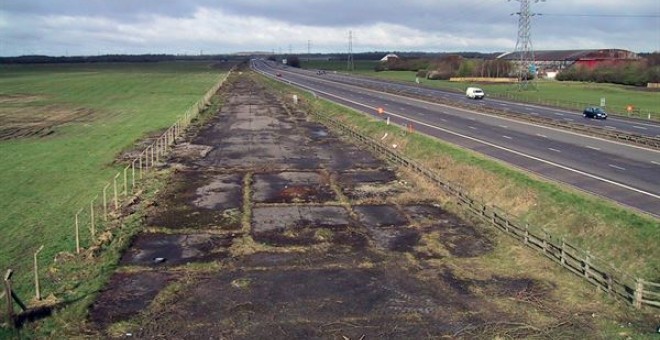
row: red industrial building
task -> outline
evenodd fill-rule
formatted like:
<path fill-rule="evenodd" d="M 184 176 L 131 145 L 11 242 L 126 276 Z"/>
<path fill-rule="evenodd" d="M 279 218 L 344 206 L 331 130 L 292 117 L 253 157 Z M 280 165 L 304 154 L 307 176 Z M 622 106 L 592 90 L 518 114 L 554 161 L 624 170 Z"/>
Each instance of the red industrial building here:
<path fill-rule="evenodd" d="M 631 51 L 619 49 L 590 49 L 588 50 L 540 50 L 534 52 L 535 64 L 540 72 L 557 72 L 574 65 L 578 65 L 592 68 L 603 63 L 624 63 L 639 60 L 638 55 Z M 497 57 L 497 59 L 509 60 L 515 62 L 520 60 L 520 52 L 507 52 Z"/>

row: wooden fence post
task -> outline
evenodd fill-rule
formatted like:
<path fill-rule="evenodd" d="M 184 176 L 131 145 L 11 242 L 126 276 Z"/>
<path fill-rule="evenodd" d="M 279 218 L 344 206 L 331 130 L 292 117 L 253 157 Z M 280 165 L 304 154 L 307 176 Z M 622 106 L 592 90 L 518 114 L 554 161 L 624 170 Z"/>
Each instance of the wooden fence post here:
<path fill-rule="evenodd" d="M 585 256 L 584 263 L 584 274 L 585 278 L 589 279 L 590 263 L 590 253 L 591 252 L 587 251 Z"/>
<path fill-rule="evenodd" d="M 107 189 L 110 185 L 110 183 L 109 183 L 105 185 L 103 189 L 103 205 L 104 221 L 108 222 L 107 196 Z"/>
<path fill-rule="evenodd" d="M 155 143 L 150 146 L 151 160 L 151 165 L 153 168 L 155 161 L 155 151 L 154 149 Z"/>
<path fill-rule="evenodd" d="M 139 176 L 141 180 L 143 177 L 143 166 L 142 157 L 145 152 L 143 151 L 139 156 Z"/>
<path fill-rule="evenodd" d="M 40 286 L 38 268 L 38 254 L 43 250 L 44 246 L 45 245 L 41 245 L 39 249 L 34 253 L 34 267 L 35 287 L 35 297 L 37 301 L 41 300 Z"/>
<path fill-rule="evenodd" d="M 128 166 L 124 168 L 123 175 L 123 194 L 125 197 L 128 193 L 128 188 L 127 173 L 129 166 Z"/>
<path fill-rule="evenodd" d="M 117 179 L 120 175 L 120 173 L 118 173 L 114 176 L 113 180 L 114 198 L 114 202 L 115 210 L 118 210 L 119 206 L 118 201 L 118 194 Z"/>
<path fill-rule="evenodd" d="M 549 237 L 550 237 L 548 232 L 544 229 L 543 228 L 543 232 L 544 236 L 542 242 L 543 247 L 543 251 L 546 255 L 548 251 L 548 241 Z"/>
<path fill-rule="evenodd" d="M 4 278 L 4 289 L 6 301 L 7 315 L 7 320 L 8 324 L 13 325 L 14 317 L 14 313 L 12 296 L 11 277 L 13 273 L 12 269 L 8 269 Z"/>
<path fill-rule="evenodd" d="M 96 232 L 95 225 L 95 219 L 94 202 L 96 199 L 95 197 L 90 203 L 90 228 L 92 240 L 93 242 L 95 239 L 95 230 Z"/>
<path fill-rule="evenodd" d="M 76 249 L 76 253 L 79 254 L 80 254 L 80 241 L 79 222 L 79 215 L 82 211 L 82 207 L 75 215 L 75 235 Z"/>
<path fill-rule="evenodd" d="M 641 309 L 642 305 L 643 293 L 643 289 L 644 283 L 643 285 L 643 280 L 639 278 L 637 278 L 636 282 L 634 295 L 634 299 L 633 303 L 635 308 L 640 309 Z"/>
<path fill-rule="evenodd" d="M 561 238 L 560 262 L 562 266 L 565 266 L 565 248 L 566 246 L 564 237 Z"/>
<path fill-rule="evenodd" d="M 136 184 L 135 177 L 135 164 L 136 160 L 134 159 L 131 164 L 131 169 L 132 177 L 131 175 L 132 181 L 131 180 L 132 184 L 131 188 L 133 192 L 135 189 Z"/>
<path fill-rule="evenodd" d="M 162 136 L 156 139 L 156 161 L 159 162 L 161 157 L 163 153 L 163 149 Z"/>
<path fill-rule="evenodd" d="M 527 245 L 529 244 L 529 229 L 528 231 L 529 226 L 527 223 L 525 226 L 524 240 L 524 244 Z"/>

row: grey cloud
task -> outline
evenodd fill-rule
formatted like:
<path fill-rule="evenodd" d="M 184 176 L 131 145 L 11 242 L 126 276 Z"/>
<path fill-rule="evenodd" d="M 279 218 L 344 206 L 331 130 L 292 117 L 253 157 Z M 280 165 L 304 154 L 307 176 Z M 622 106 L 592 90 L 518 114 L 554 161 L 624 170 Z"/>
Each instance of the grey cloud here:
<path fill-rule="evenodd" d="M 431 46 L 427 42 L 408 49 L 499 51 L 512 49 L 516 39 L 517 17 L 510 14 L 518 11 L 518 1 L 494 0 L 419 0 L 399 1 L 352 0 L 113 0 L 3 0 L 0 10 L 0 54 L 7 55 L 20 54 L 24 45 L 40 51 L 58 51 L 56 44 L 66 43 L 70 39 L 70 49 L 88 51 L 92 45 L 111 52 L 134 53 L 203 49 L 206 43 L 202 38 L 165 42 L 167 35 L 151 41 L 140 42 L 137 38 L 124 36 L 120 26 L 134 26 L 163 33 L 177 28 L 157 29 L 148 25 L 176 24 L 177 20 L 158 20 L 158 18 L 185 19 L 193 18 L 203 8 L 228 16 L 240 17 L 244 21 L 255 20 L 266 27 L 250 28 L 252 35 L 261 31 L 273 33 L 269 25 L 295 27 L 278 40 L 266 43 L 270 46 L 252 45 L 249 38 L 243 42 L 229 41 L 216 43 L 206 49 L 232 53 L 235 49 L 266 50 L 304 44 L 309 38 L 320 51 L 345 51 L 345 43 L 337 44 L 337 32 L 355 31 L 357 51 L 378 48 L 397 49 L 396 41 L 401 42 L 401 46 L 411 46 L 407 42 L 443 37 L 442 46 Z M 638 0 L 625 2 L 621 0 L 549 0 L 533 4 L 533 11 L 544 15 L 533 17 L 532 34 L 535 48 L 580 48 L 586 44 L 602 47 L 626 48 L 639 51 L 660 50 L 660 0 Z M 378 23 L 410 28 L 418 37 L 401 36 L 385 47 L 380 41 L 368 41 L 364 32 L 372 29 Z M 60 16 L 80 18 L 80 24 L 67 23 L 65 27 L 49 27 L 44 19 Z M 656 15 L 650 18 L 602 17 L 597 15 Z M 231 31 L 233 27 L 213 27 L 219 36 Z M 108 22 L 102 25 L 86 22 L 85 17 Z M 572 17 L 565 14 L 582 14 L 593 15 L 586 17 Z M 310 36 L 309 31 L 322 32 L 321 36 Z M 333 31 L 334 37 L 326 36 Z"/>

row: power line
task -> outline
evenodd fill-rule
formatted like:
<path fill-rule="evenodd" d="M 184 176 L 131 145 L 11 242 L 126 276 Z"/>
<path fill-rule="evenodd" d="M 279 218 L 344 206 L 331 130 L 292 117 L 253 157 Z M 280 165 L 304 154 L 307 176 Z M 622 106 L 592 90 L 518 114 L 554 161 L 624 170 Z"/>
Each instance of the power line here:
<path fill-rule="evenodd" d="M 660 15 L 643 15 L 639 14 L 627 15 L 623 14 L 619 15 L 615 14 L 570 14 L 550 13 L 539 13 L 538 15 L 542 16 L 546 16 L 569 17 L 611 17 L 615 18 L 619 17 L 626 18 L 660 18 Z"/>

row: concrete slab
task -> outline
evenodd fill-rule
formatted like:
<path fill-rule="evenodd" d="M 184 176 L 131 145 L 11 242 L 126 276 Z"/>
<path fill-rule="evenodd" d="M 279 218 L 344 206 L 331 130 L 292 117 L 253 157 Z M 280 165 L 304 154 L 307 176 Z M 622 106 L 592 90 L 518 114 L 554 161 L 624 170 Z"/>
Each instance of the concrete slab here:
<path fill-rule="evenodd" d="M 277 173 L 256 174 L 253 178 L 252 190 L 253 194 L 252 198 L 254 202 L 263 203 L 298 203 L 302 202 L 315 203 L 322 203 L 337 199 L 331 187 L 327 175 L 325 178 L 318 173 L 312 172 L 281 172 Z"/>
<path fill-rule="evenodd" d="M 194 262 L 205 262 L 222 259 L 228 257 L 228 249 L 231 245 L 235 235 L 233 235 L 185 234 L 142 233 L 135 238 L 128 250 L 124 253 L 120 262 L 123 265 L 135 265 L 155 267 L 175 265 L 179 265 Z"/>

